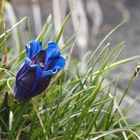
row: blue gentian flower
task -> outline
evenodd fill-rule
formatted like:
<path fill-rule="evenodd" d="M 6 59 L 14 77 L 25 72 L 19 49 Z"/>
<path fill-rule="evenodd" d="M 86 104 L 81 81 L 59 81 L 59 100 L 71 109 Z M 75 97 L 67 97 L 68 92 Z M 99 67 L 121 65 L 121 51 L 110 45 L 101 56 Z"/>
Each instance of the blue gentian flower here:
<path fill-rule="evenodd" d="M 65 59 L 61 56 L 61 53 L 56 43 L 52 41 L 48 43 L 48 47 L 44 50 L 42 48 L 42 42 L 40 41 L 31 41 L 29 46 L 26 46 L 26 59 L 24 63 L 21 67 L 17 74 L 15 83 L 14 94 L 15 99 L 20 100 L 25 100 L 30 99 L 30 98 L 40 94 L 47 88 L 53 75 L 55 74 L 64 67 L 65 63 Z"/>

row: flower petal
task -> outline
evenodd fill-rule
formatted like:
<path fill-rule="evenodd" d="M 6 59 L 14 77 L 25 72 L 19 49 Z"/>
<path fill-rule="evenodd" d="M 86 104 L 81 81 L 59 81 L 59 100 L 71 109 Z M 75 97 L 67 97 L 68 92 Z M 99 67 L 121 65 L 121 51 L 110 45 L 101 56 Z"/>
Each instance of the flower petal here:
<path fill-rule="evenodd" d="M 41 76 L 42 74 L 42 70 L 39 64 L 36 64 L 35 66 L 36 72 L 34 82 L 32 86 L 32 89 L 30 91 L 30 95 L 27 96 L 34 96 L 31 94 L 35 94 L 36 91 L 34 91 L 36 87 L 37 85 L 38 87 L 38 84 L 42 78 Z M 33 92 L 35 93 L 32 93 Z"/>
<path fill-rule="evenodd" d="M 42 50 L 42 42 L 40 41 L 31 41 L 28 49 L 27 45 L 26 48 L 26 53 L 27 57 L 31 59 L 38 53 Z"/>
<path fill-rule="evenodd" d="M 38 54 L 34 56 L 31 63 L 32 65 L 35 64 L 43 63 L 44 65 L 45 59 L 45 51 L 43 50 L 41 50 Z"/>
<path fill-rule="evenodd" d="M 41 77 L 43 78 L 51 76 L 53 76 L 53 71 L 51 70 L 46 70 L 48 71 L 44 71 L 42 72 L 42 76 Z"/>
<path fill-rule="evenodd" d="M 16 83 L 14 91 L 15 91 L 15 98 L 19 100 L 23 100 L 28 99 L 36 95 L 37 94 L 35 90 L 38 86 L 38 85 L 40 82 L 42 78 L 41 76 L 42 70 L 39 64 L 36 65 L 32 66 L 30 66 L 30 67 L 26 73 L 25 73 L 16 80 Z"/>
<path fill-rule="evenodd" d="M 30 90 L 34 82 L 35 78 L 35 69 L 31 68 L 33 69 L 29 69 L 23 76 L 18 79 L 18 81 L 17 81 L 20 86 L 21 87 L 22 87 L 24 91 L 25 88 L 26 91 Z"/>
<path fill-rule="evenodd" d="M 26 73 L 30 67 L 30 61 L 31 63 L 30 59 L 26 58 L 25 63 L 22 65 L 17 74 L 16 79 L 20 79 L 18 78 L 22 77 L 22 75 Z"/>
<path fill-rule="evenodd" d="M 14 95 L 16 99 L 21 100 L 23 100 L 27 98 L 28 94 L 32 88 L 32 86 L 34 82 L 36 73 L 36 69 L 34 67 L 29 69 L 27 70 L 29 71 L 25 71 L 27 72 L 23 74 L 23 75 L 16 79 L 15 90 L 14 88 L 15 94 L 16 95 Z"/>
<path fill-rule="evenodd" d="M 55 62 L 53 65 L 53 72 L 55 69 L 60 70 L 65 66 L 65 59 L 64 58 L 60 56 Z"/>
<path fill-rule="evenodd" d="M 41 65 L 36 65 L 36 79 L 34 81 L 34 85 L 33 83 L 32 89 L 28 95 L 28 99 L 29 98 L 33 97 L 39 94 L 45 90 L 49 84 L 52 76 L 50 75 L 43 76 L 43 72 L 40 66 Z"/>
<path fill-rule="evenodd" d="M 53 72 L 53 74 L 62 69 L 65 65 L 65 59 L 64 58 L 60 56 L 60 57 L 57 58 L 52 60 L 49 60 L 47 66 L 45 66 L 45 70 L 52 70 Z"/>
<path fill-rule="evenodd" d="M 56 58 L 60 56 L 61 54 L 59 49 L 56 43 L 52 41 L 51 40 L 48 44 L 48 46 L 46 50 L 46 55 L 45 66 L 47 64 L 48 60 Z"/>
<path fill-rule="evenodd" d="M 35 90 L 35 94 L 32 94 L 32 97 L 36 96 L 37 95 L 38 95 L 44 91 L 45 91 L 45 90 L 48 86 L 50 82 L 51 78 L 51 76 L 48 76 L 48 77 L 41 79 L 41 80 L 38 84 Z"/>

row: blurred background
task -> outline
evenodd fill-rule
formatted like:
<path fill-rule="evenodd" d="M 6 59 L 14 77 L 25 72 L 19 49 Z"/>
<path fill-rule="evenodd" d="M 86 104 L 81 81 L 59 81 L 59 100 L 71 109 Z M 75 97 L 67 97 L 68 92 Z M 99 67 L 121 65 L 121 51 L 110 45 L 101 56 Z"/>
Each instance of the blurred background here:
<path fill-rule="evenodd" d="M 74 48 L 73 55 L 77 55 L 80 60 L 84 63 L 90 54 L 107 34 L 122 21 L 126 20 L 125 24 L 119 28 L 116 32 L 111 35 L 107 41 L 110 45 L 110 47 L 118 43 L 125 41 L 125 46 L 126 46 L 120 59 L 136 55 L 140 55 L 140 0 L 8 0 L 6 3 L 5 20 L 7 24 L 7 28 L 12 27 L 16 22 L 20 20 L 24 17 L 30 17 L 31 24 L 31 28 L 33 33 L 32 39 L 34 39 L 40 32 L 49 14 L 52 14 L 54 21 L 54 31 L 52 31 L 53 34 L 57 33 L 61 26 L 66 15 L 71 11 L 71 14 L 69 22 L 65 32 L 59 43 L 60 48 L 62 46 L 66 39 L 75 33 L 76 37 L 74 44 Z M 109 80 L 115 79 L 121 72 L 121 78 L 119 88 L 120 91 L 125 89 L 128 80 L 134 71 L 136 66 L 139 62 L 138 61 L 135 63 L 131 63 L 115 70 L 111 75 Z M 131 103 L 135 102 L 135 106 L 130 115 L 135 113 L 136 116 L 139 116 L 140 114 L 138 110 L 140 108 L 139 103 L 134 99 L 140 100 L 140 76 L 138 76 L 135 81 L 126 99 L 127 100 L 126 105 L 133 104 Z M 28 30 L 27 22 L 26 21 L 19 25 L 20 31 L 22 31 L 24 39 L 24 46 L 27 42 L 27 38 L 26 33 Z M 83 67 L 83 71 L 86 70 L 86 66 Z M 83 56 L 87 55 L 87 58 Z M 16 38 L 16 31 L 15 36 Z"/>

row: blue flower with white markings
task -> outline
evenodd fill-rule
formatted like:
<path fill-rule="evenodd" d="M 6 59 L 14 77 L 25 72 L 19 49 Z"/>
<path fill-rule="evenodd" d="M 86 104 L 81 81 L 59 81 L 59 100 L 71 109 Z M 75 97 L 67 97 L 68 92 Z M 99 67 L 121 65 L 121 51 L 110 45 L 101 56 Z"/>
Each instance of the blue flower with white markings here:
<path fill-rule="evenodd" d="M 40 41 L 31 41 L 29 45 L 29 46 L 24 47 L 26 48 L 26 59 L 24 63 L 19 70 L 17 74 L 15 84 L 14 91 L 14 95 L 15 99 L 20 100 L 26 100 L 31 98 L 42 93 L 48 86 L 53 75 L 55 74 L 65 66 L 65 60 L 61 55 L 61 53 L 56 43 L 52 41 L 48 43 L 48 45 L 46 49 L 44 51 L 42 48 L 42 42 Z"/>

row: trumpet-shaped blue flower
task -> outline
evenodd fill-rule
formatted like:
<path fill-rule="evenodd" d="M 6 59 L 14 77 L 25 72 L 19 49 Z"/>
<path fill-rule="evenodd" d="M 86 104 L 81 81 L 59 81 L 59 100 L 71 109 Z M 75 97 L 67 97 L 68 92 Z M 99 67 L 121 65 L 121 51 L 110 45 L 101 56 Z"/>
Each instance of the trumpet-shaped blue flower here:
<path fill-rule="evenodd" d="M 52 41 L 48 43 L 48 47 L 44 50 L 42 48 L 42 42 L 40 41 L 31 41 L 29 46 L 26 46 L 26 59 L 24 63 L 19 70 L 16 77 L 14 92 L 14 97 L 18 100 L 23 100 L 30 99 L 30 98 L 42 93 L 48 86 L 53 75 L 55 74 L 64 67 L 65 63 L 65 59 L 61 56 L 61 53 L 56 43 Z"/>

